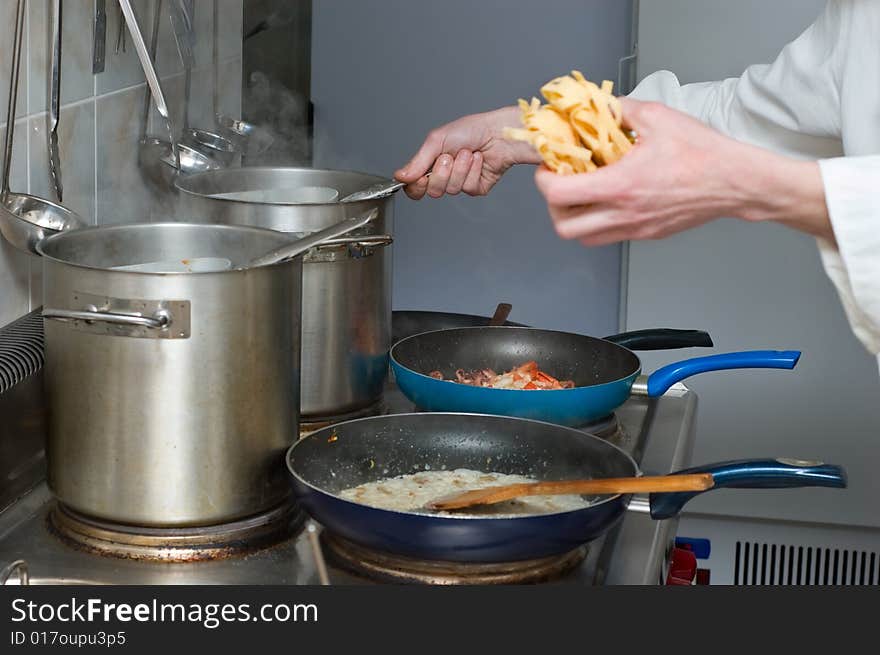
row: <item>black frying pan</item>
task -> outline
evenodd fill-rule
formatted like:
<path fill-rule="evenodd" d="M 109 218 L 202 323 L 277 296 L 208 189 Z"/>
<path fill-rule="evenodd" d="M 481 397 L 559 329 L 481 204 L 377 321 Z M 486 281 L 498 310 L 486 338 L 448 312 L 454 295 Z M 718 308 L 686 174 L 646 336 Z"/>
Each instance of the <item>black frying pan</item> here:
<path fill-rule="evenodd" d="M 393 310 L 392 315 L 392 344 L 413 335 L 425 332 L 455 328 L 489 326 L 490 317 L 469 314 L 414 310 Z M 714 344 L 709 334 L 703 331 L 665 328 L 657 328 L 632 331 L 609 336 L 604 338 L 632 350 L 650 350 L 673 349 L 692 347 L 712 347 Z M 511 321 L 507 321 L 502 325 L 510 327 L 529 327 L 524 324 Z"/>
<path fill-rule="evenodd" d="M 463 414 L 415 413 L 362 418 L 325 428 L 304 438 L 290 448 L 286 457 L 295 493 L 306 510 L 327 529 L 358 544 L 390 553 L 424 559 L 463 562 L 495 562 L 524 560 L 565 553 L 606 533 L 622 516 L 630 497 L 621 495 L 600 498 L 584 509 L 539 515 L 489 516 L 446 515 L 422 511 L 401 512 L 375 508 L 340 498 L 338 492 L 361 484 L 420 471 L 459 468 L 524 475 L 540 480 L 635 476 L 641 473 L 633 459 L 623 451 L 601 439 L 570 428 L 535 421 L 498 416 Z M 713 474 L 716 487 L 768 488 L 813 486 L 846 487 L 845 473 L 838 467 L 815 462 L 758 460 L 726 463 L 687 470 Z M 651 495 L 652 517 L 659 519 L 673 517 L 699 491 Z"/>

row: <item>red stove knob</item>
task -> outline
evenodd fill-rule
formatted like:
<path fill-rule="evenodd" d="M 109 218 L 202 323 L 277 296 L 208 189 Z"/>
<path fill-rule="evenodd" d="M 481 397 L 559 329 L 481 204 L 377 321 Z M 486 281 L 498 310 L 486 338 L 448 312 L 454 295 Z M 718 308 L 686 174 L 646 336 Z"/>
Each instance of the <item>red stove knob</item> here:
<path fill-rule="evenodd" d="M 692 551 L 682 548 L 673 548 L 671 555 L 671 559 L 666 582 L 667 585 L 693 585 L 697 574 L 697 560 L 696 556 Z"/>

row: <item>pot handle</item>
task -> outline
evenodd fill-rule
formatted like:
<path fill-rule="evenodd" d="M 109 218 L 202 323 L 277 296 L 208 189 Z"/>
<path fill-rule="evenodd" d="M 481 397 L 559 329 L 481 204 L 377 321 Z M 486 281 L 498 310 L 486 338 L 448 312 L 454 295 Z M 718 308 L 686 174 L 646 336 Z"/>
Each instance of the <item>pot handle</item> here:
<path fill-rule="evenodd" d="M 347 219 L 280 247 L 253 259 L 248 263 L 248 267 L 254 267 L 278 264 L 293 258 L 329 240 L 342 236 L 371 222 L 378 216 L 378 209 L 374 208 L 366 213 Z"/>
<path fill-rule="evenodd" d="M 604 337 L 605 340 L 610 341 L 632 350 L 651 350 L 674 349 L 692 347 L 710 347 L 715 346 L 708 332 L 697 330 L 689 330 L 665 328 L 656 328 L 631 331 Z"/>
<path fill-rule="evenodd" d="M 649 397 L 661 396 L 675 383 L 697 374 L 705 372 L 733 369 L 762 368 L 793 369 L 800 358 L 801 351 L 780 351 L 761 350 L 721 354 L 689 359 L 667 365 L 657 370 L 648 377 L 647 386 L 647 393 Z"/>
<path fill-rule="evenodd" d="M 312 248 L 317 251 L 343 246 L 366 248 L 383 247 L 390 245 L 393 241 L 392 235 L 367 235 L 369 236 L 347 237 L 341 237 L 328 240 Z"/>
<path fill-rule="evenodd" d="M 674 474 L 711 473 L 715 485 L 709 490 L 719 488 L 756 488 L 760 489 L 814 487 L 847 488 L 847 478 L 845 470 L 839 466 L 818 461 L 780 458 L 776 459 L 740 460 L 724 462 L 697 467 L 675 472 Z M 650 510 L 652 518 L 657 519 L 671 518 L 677 515 L 687 502 L 704 491 L 690 492 L 650 493 Z"/>
<path fill-rule="evenodd" d="M 91 309 L 82 311 L 47 308 L 43 308 L 42 313 L 43 318 L 65 322 L 79 320 L 93 322 L 101 322 L 127 326 L 155 329 L 163 329 L 171 325 L 171 315 L 167 311 L 159 310 L 153 316 L 149 316 L 103 312 Z"/>

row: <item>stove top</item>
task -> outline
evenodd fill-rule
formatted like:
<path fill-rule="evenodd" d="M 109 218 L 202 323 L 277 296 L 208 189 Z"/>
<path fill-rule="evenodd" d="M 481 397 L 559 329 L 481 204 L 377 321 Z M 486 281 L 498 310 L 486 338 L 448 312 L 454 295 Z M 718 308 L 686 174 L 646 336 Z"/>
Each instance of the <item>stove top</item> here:
<path fill-rule="evenodd" d="M 321 568 L 325 565 L 330 584 L 371 584 L 397 576 L 396 582 L 455 583 L 441 563 L 418 566 L 413 570 L 396 560 L 357 551 L 359 547 L 329 535 L 316 539 L 321 527 L 311 523 L 272 546 L 228 555 L 218 559 L 173 562 L 103 555 L 58 537 L 53 528 L 60 511 L 43 480 L 0 511 L 0 568 L 16 560 L 26 560 L 31 584 L 321 584 Z M 667 561 L 675 535 L 678 520 L 653 521 L 649 516 L 647 497 L 634 496 L 622 521 L 598 540 L 559 559 L 485 567 L 480 582 L 535 582 L 549 580 L 548 584 L 657 584 L 665 579 Z M 650 399 L 645 394 L 643 382 L 638 381 L 629 400 L 618 409 L 613 419 L 591 428 L 631 454 L 645 474 L 660 474 L 687 467 L 691 460 L 697 397 L 682 384 L 675 385 L 662 398 Z M 383 411 L 394 413 L 414 411 L 411 404 L 392 385 L 384 397 Z M 346 559 L 368 559 L 375 579 L 350 572 Z M 316 557 L 315 548 L 320 548 L 322 557 Z"/>

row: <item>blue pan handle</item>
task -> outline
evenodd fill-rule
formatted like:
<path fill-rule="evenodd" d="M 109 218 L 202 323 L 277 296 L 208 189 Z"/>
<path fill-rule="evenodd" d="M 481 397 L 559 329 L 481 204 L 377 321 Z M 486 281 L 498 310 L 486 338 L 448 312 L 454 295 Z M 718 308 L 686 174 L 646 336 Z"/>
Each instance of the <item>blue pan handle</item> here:
<path fill-rule="evenodd" d="M 709 334 L 705 331 L 664 328 L 657 328 L 632 331 L 604 337 L 606 341 L 611 341 L 628 349 L 641 351 L 684 348 L 693 347 L 712 347 L 714 344 Z"/>
<path fill-rule="evenodd" d="M 699 373 L 731 369 L 762 368 L 793 369 L 800 358 L 801 351 L 748 351 L 713 355 L 685 360 L 664 366 L 650 375 L 647 382 L 648 396 L 653 397 L 661 396 L 675 383 Z"/>
<path fill-rule="evenodd" d="M 839 466 L 816 461 L 781 458 L 776 459 L 728 461 L 679 471 L 674 474 L 703 473 L 711 473 L 715 482 L 712 489 L 723 488 L 758 488 L 762 489 L 808 487 L 824 487 L 847 488 L 847 478 L 844 469 Z M 663 519 L 676 516 L 688 501 L 703 492 L 650 493 L 650 506 L 651 516 L 656 519 Z"/>

